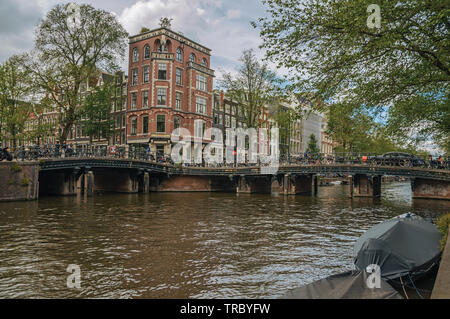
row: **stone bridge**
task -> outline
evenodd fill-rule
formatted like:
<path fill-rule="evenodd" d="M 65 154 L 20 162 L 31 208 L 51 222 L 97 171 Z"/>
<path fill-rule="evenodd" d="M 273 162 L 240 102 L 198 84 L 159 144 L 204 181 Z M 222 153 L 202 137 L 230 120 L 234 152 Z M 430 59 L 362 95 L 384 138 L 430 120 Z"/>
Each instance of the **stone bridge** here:
<path fill-rule="evenodd" d="M 175 166 L 142 160 L 103 158 L 68 158 L 64 159 L 45 159 L 38 162 L 12 162 L 8 165 L 18 165 L 35 166 L 39 173 L 32 175 L 38 177 L 37 181 L 32 180 L 33 190 L 27 192 L 29 200 L 39 195 L 68 195 L 85 194 L 89 196 L 97 192 L 116 192 L 131 193 L 155 191 L 213 191 L 247 193 L 276 193 L 289 195 L 302 194 L 310 194 L 318 190 L 318 176 L 348 176 L 350 196 L 378 197 L 381 193 L 381 179 L 386 175 L 408 177 L 411 181 L 413 198 L 450 199 L 450 170 L 432 169 L 420 167 L 376 166 L 364 164 L 292 165 L 280 166 L 268 174 L 260 167 L 255 166 L 245 167 L 191 167 Z M 8 187 L 8 182 L 3 178 L 0 183 Z M 4 171 L 8 163 L 3 162 L 0 166 Z M 5 198 L 0 190 L 0 200 Z"/>
<path fill-rule="evenodd" d="M 380 196 L 381 190 L 381 176 L 386 175 L 402 176 L 411 179 L 413 198 L 445 198 L 450 199 L 450 174 L 448 170 L 391 166 L 372 166 L 361 164 L 303 165 L 279 166 L 275 174 L 264 174 L 260 167 L 220 167 L 216 168 L 175 166 L 146 161 L 126 159 L 114 159 L 73 158 L 69 159 L 46 160 L 40 162 L 40 187 L 44 193 L 67 194 L 86 191 L 89 195 L 95 191 L 136 192 L 161 191 L 230 191 L 242 193 L 269 193 L 274 192 L 286 194 L 312 193 L 313 189 L 317 190 L 317 175 L 344 175 L 349 176 L 350 191 L 351 196 Z"/>

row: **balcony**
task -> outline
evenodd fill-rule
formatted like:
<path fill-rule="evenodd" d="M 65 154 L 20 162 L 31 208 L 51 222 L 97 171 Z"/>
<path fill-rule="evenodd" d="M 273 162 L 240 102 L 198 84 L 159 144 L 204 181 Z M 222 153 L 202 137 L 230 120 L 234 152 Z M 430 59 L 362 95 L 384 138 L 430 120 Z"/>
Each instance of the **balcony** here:
<path fill-rule="evenodd" d="M 197 71 L 202 72 L 209 75 L 209 76 L 214 77 L 214 70 L 210 69 L 206 67 L 191 61 L 190 60 L 187 64 L 187 68 L 191 68 Z"/>
<path fill-rule="evenodd" d="M 152 52 L 151 57 L 152 60 L 158 59 L 159 60 L 166 60 L 173 61 L 174 59 L 174 55 L 173 53 L 163 52 Z"/>

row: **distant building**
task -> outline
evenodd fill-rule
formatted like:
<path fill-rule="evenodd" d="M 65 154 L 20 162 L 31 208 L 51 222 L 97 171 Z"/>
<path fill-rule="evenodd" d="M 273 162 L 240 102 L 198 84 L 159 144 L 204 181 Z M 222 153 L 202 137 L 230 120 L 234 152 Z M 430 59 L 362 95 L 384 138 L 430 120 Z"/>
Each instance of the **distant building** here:
<path fill-rule="evenodd" d="M 311 134 L 313 134 L 317 142 L 318 149 L 321 149 L 322 135 L 322 123 L 324 116 L 318 112 L 313 109 L 313 103 L 317 103 L 310 99 L 299 95 L 298 100 L 301 106 L 302 112 L 301 126 L 302 136 L 300 147 L 300 152 L 304 153 L 307 149 Z"/>
<path fill-rule="evenodd" d="M 92 143 L 96 145 L 109 145 L 111 144 L 122 145 L 126 143 L 125 127 L 126 121 L 125 113 L 126 109 L 127 93 L 127 78 L 122 71 L 113 74 L 98 70 L 94 75 L 80 85 L 80 96 L 85 97 L 89 95 L 94 88 L 103 86 L 107 82 L 113 83 L 114 87 L 114 95 L 112 99 L 111 112 L 114 122 L 113 130 L 107 134 L 92 136 Z M 56 107 L 50 107 L 44 108 L 35 106 L 31 114 L 29 119 L 25 124 L 25 130 L 30 138 L 24 143 L 25 145 L 46 144 L 55 144 L 61 135 L 62 129 L 59 125 L 59 121 L 61 116 L 61 111 Z M 87 119 L 80 118 L 76 121 L 70 130 L 65 143 L 82 145 L 90 143 L 90 138 L 83 128 L 83 121 Z M 59 98 L 62 99 L 63 92 L 59 92 Z"/>
<path fill-rule="evenodd" d="M 324 118 L 322 123 L 321 142 L 321 153 L 328 155 L 332 155 L 336 144 L 328 134 L 327 131 L 327 122 L 326 118 Z"/>

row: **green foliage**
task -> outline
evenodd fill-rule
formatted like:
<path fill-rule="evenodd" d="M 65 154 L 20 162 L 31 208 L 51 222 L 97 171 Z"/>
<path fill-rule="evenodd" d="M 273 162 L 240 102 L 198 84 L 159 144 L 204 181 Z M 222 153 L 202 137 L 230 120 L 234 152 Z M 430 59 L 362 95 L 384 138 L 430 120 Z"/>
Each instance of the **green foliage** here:
<path fill-rule="evenodd" d="M 32 53 L 28 55 L 27 68 L 32 74 L 35 85 L 42 91 L 61 112 L 59 123 L 62 132 L 59 138 L 61 142 L 65 141 L 76 119 L 82 104 L 80 92 L 81 87 L 96 75 L 98 69 L 113 72 L 119 68 L 119 63 L 124 59 L 128 34 L 114 15 L 103 10 L 96 9 L 89 5 L 79 5 L 79 21 L 72 22 L 74 13 L 69 10 L 69 4 L 58 4 L 49 11 L 36 30 L 35 49 Z"/>
<path fill-rule="evenodd" d="M 317 144 L 317 140 L 314 134 L 311 134 L 309 138 L 307 149 L 312 155 L 316 155 L 316 154 L 320 153 L 320 150 Z"/>
<path fill-rule="evenodd" d="M 266 63 L 260 63 L 253 50 L 244 50 L 239 60 L 242 64 L 238 67 L 236 74 L 228 72 L 223 72 L 221 81 L 219 79 L 219 87 L 225 91 L 228 98 L 234 102 L 241 111 L 243 116 L 243 120 L 247 127 L 254 128 L 260 127 L 260 117 L 265 106 L 272 104 L 283 97 L 283 91 L 280 86 L 280 80 L 276 77 L 275 73 L 271 71 Z"/>
<path fill-rule="evenodd" d="M 23 139 L 24 125 L 30 114 L 31 110 L 30 104 L 23 101 L 24 98 L 31 93 L 31 79 L 30 72 L 24 66 L 24 57 L 15 55 L 0 65 L 0 140 L 11 140 L 11 145 L 16 146 L 17 140 Z"/>
<path fill-rule="evenodd" d="M 150 30 L 150 29 L 146 27 L 142 27 L 140 31 L 140 33 L 143 33 L 151 31 Z"/>
<path fill-rule="evenodd" d="M 111 111 L 112 99 L 114 95 L 114 86 L 110 83 L 106 83 L 101 87 L 96 87 L 86 98 L 79 111 L 78 122 L 82 129 L 90 138 L 92 144 L 92 138 L 101 136 L 106 138 L 109 137 L 113 129 L 114 121 L 110 111 Z"/>
<path fill-rule="evenodd" d="M 431 137 L 448 151 L 450 142 L 449 108 L 450 58 L 450 7 L 447 0 L 419 0 L 381 1 L 377 2 L 381 10 L 381 28 L 368 28 L 367 23 L 370 13 L 366 11 L 372 0 L 305 0 L 264 0 L 268 12 L 267 16 L 251 24 L 259 29 L 263 41 L 262 48 L 266 49 L 268 59 L 289 70 L 290 80 L 294 88 L 301 92 L 313 92 L 325 101 L 362 106 L 380 111 L 385 107 L 389 106 L 388 134 L 398 137 L 398 141 L 417 140 Z"/>
<path fill-rule="evenodd" d="M 22 187 L 26 187 L 30 184 L 31 180 L 26 176 L 25 175 L 22 179 L 21 184 Z"/>
<path fill-rule="evenodd" d="M 19 165 L 15 163 L 11 166 L 11 171 L 14 173 L 18 173 L 22 171 L 22 167 Z"/>
<path fill-rule="evenodd" d="M 438 220 L 436 224 L 438 229 L 441 233 L 442 234 L 441 245 L 441 250 L 443 251 L 445 247 L 447 240 L 448 236 L 448 232 L 450 223 L 450 214 L 446 214 L 446 215 L 441 216 Z"/>

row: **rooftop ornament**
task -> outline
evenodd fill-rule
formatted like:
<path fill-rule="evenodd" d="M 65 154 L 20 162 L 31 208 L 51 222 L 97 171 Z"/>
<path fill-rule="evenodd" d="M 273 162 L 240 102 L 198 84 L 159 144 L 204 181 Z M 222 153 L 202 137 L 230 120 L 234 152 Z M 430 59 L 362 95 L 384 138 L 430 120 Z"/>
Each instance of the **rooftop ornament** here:
<path fill-rule="evenodd" d="M 170 19 L 166 17 L 162 17 L 164 18 L 160 18 L 160 26 L 161 28 L 165 28 L 170 29 L 171 27 L 171 21 L 174 20 L 170 18 Z"/>

